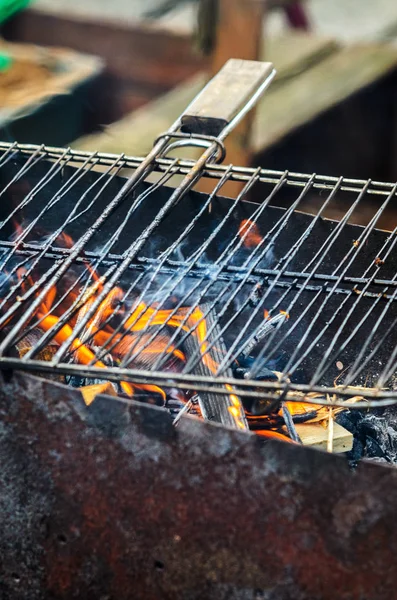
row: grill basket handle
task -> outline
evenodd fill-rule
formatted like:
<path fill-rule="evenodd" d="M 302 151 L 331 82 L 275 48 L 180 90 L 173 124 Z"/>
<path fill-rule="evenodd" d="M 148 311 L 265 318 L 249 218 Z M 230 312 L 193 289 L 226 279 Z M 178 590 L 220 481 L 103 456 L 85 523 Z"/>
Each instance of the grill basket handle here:
<path fill-rule="evenodd" d="M 181 131 L 185 133 L 212 136 L 224 139 L 230 132 L 244 117 L 256 103 L 270 84 L 276 73 L 272 63 L 237 59 L 230 59 L 223 67 L 209 82 L 202 91 L 192 102 L 180 118 L 181 124 Z"/>

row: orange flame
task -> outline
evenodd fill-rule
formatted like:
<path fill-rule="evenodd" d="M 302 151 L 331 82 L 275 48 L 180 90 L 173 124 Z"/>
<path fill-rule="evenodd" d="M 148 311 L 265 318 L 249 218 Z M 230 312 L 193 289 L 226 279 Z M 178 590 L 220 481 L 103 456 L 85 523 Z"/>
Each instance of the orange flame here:
<path fill-rule="evenodd" d="M 94 341 L 96 346 L 106 348 L 107 344 L 111 345 L 116 344 L 112 349 L 112 354 L 121 358 L 127 354 L 133 346 L 136 348 L 136 352 L 140 351 L 139 345 L 143 346 L 146 341 L 145 337 L 137 338 L 134 336 L 123 334 L 115 334 L 100 330 L 94 335 Z M 176 348 L 172 344 L 168 346 L 168 339 L 159 339 L 155 338 L 147 347 L 141 350 L 143 354 L 156 354 L 163 353 L 172 354 L 181 361 L 186 361 L 185 356 L 183 352 Z"/>
<path fill-rule="evenodd" d="M 192 329 L 195 327 L 194 334 L 197 338 L 200 345 L 200 351 L 202 355 L 202 360 L 205 365 L 214 375 L 216 373 L 219 365 L 213 360 L 211 356 L 207 353 L 208 349 L 208 345 L 206 341 L 207 333 L 207 323 L 204 317 L 204 314 L 200 308 L 196 307 L 194 311 L 190 317 L 188 322 L 191 322 L 193 326 Z"/>
<path fill-rule="evenodd" d="M 104 362 L 96 358 L 95 350 L 100 347 L 104 352 L 109 346 L 109 353 L 115 361 L 120 361 L 133 350 L 136 356 L 149 357 L 153 355 L 167 354 L 183 362 L 186 358 L 183 352 L 171 343 L 167 334 L 154 336 L 150 335 L 149 328 L 153 326 L 164 325 L 182 330 L 195 336 L 198 342 L 202 361 L 212 374 L 217 374 L 219 365 L 209 353 L 208 334 L 208 325 L 204 313 L 199 306 L 181 308 L 177 310 L 160 310 L 141 301 L 131 310 L 123 326 L 123 333 L 116 332 L 113 326 L 115 310 L 120 316 L 122 302 L 125 296 L 122 287 L 115 286 L 101 302 L 85 326 L 82 335 L 70 342 L 69 348 L 78 363 L 106 369 Z M 83 292 L 77 293 L 77 283 L 69 292 L 56 309 L 57 314 L 52 314 L 57 297 L 57 289 L 55 285 L 50 288 L 36 313 L 39 320 L 36 326 L 44 331 L 49 331 L 59 323 L 59 315 L 64 310 L 73 308 L 74 315 L 52 336 L 57 344 L 62 345 L 73 337 L 74 332 L 73 328 L 85 317 L 104 288 L 106 278 L 99 275 L 93 267 L 87 263 L 86 268 L 93 283 Z M 245 413 L 243 405 L 232 386 L 225 385 L 230 403 L 228 409 L 239 429 L 246 429 Z M 240 225 L 239 234 L 245 247 L 252 248 L 261 243 L 263 239 L 256 224 L 249 220 L 243 220 Z M 165 400 L 167 395 L 160 387 L 148 384 L 138 384 L 122 381 L 120 385 L 125 394 L 132 398 L 136 390 L 143 390 L 160 395 Z M 313 410 L 313 406 L 302 403 L 287 402 L 291 414 L 302 414 Z M 23 290 L 34 285 L 34 280 L 22 266 L 16 273 L 21 282 Z M 255 431 L 261 437 L 281 439 L 293 443 L 288 437 L 270 429 Z M 70 248 L 74 246 L 73 238 L 62 232 L 56 239 L 62 246 Z M 23 228 L 15 223 L 15 228 L 19 235 L 23 235 Z M 270 319 L 270 313 L 264 309 L 264 319 Z M 284 315 L 289 316 L 284 310 L 279 312 Z"/>
<path fill-rule="evenodd" d="M 72 238 L 67 234 L 65 232 L 61 232 L 57 238 L 57 241 L 63 246 L 67 248 L 71 248 L 74 246 L 74 242 Z"/>
<path fill-rule="evenodd" d="M 295 444 L 297 443 L 287 436 L 279 433 L 275 431 L 264 429 L 266 430 L 256 430 L 255 433 L 261 437 L 272 439 L 276 439 L 284 441 L 290 443 Z"/>
<path fill-rule="evenodd" d="M 239 398 L 234 394 L 230 394 L 229 398 L 232 403 L 232 405 L 228 407 L 228 410 L 233 417 L 236 423 L 238 428 L 245 430 L 246 429 L 244 415 L 244 410 L 241 402 Z M 228 391 L 234 391 L 232 386 L 226 384 L 225 386 Z"/>
<path fill-rule="evenodd" d="M 78 362 L 82 364 L 87 365 L 95 360 L 95 354 L 77 338 L 71 343 L 71 349 L 75 351 Z M 73 335 L 73 329 L 68 325 L 64 325 L 54 336 L 55 341 L 60 345 L 63 343 Z M 58 317 L 51 315 L 45 316 L 39 315 L 42 320 L 39 326 L 46 331 L 55 326 L 59 321 Z M 134 393 L 132 385 L 126 382 L 122 382 L 121 385 L 124 392 L 129 396 L 133 396 Z M 106 368 L 105 364 L 100 361 L 95 361 L 94 366 L 102 368 Z M 164 395 L 164 392 L 159 388 L 155 389 Z"/>
<path fill-rule="evenodd" d="M 94 333 L 101 324 L 112 314 L 114 303 L 121 299 L 123 292 L 120 287 L 115 287 L 106 297 L 101 303 L 94 315 L 87 324 L 86 335 Z M 49 313 L 56 298 L 57 292 L 56 286 L 52 286 L 46 295 L 37 312 L 37 316 L 39 319 L 38 327 L 45 331 L 49 330 L 59 323 L 59 317 Z M 70 345 L 70 349 L 74 354 L 78 362 L 85 365 L 94 364 L 94 366 L 105 369 L 106 365 L 101 360 L 96 360 L 95 353 L 85 344 L 79 338 L 75 338 Z M 95 282 L 86 292 L 80 302 L 81 306 L 79 312 L 80 317 L 86 314 L 95 299 L 95 295 L 103 286 L 103 279 L 95 275 Z M 124 392 L 130 397 L 134 395 L 134 388 L 139 389 L 158 394 L 165 400 L 166 396 L 165 392 L 158 386 L 146 384 L 131 384 L 122 380 L 121 385 Z M 54 335 L 53 339 L 60 345 L 69 339 L 73 334 L 73 329 L 68 322 Z M 27 275 L 26 269 L 23 267 L 17 270 L 17 277 L 22 281 L 22 288 L 25 292 L 25 279 L 29 286 L 33 286 L 34 282 L 31 275 Z M 183 356 L 183 352 L 177 356 Z"/>
<path fill-rule="evenodd" d="M 303 415 L 318 410 L 318 409 L 319 408 L 312 404 L 309 404 L 301 402 L 292 402 L 288 401 L 285 403 L 291 415 Z"/>
<path fill-rule="evenodd" d="M 243 244 L 246 248 L 253 248 L 259 245 L 263 240 L 258 227 L 256 223 L 248 219 L 246 219 L 241 222 L 239 230 L 239 236 L 242 238 Z"/>
<path fill-rule="evenodd" d="M 286 311 L 282 310 L 278 311 L 287 318 L 285 319 L 289 319 L 290 317 L 290 316 Z"/>
<path fill-rule="evenodd" d="M 170 327 L 180 328 L 187 332 L 193 331 L 193 335 L 197 337 L 202 355 L 203 362 L 209 369 L 212 373 L 216 373 L 218 366 L 216 362 L 207 354 L 208 346 L 206 341 L 207 333 L 207 324 L 202 310 L 197 306 L 187 320 L 187 323 L 183 324 L 188 308 L 181 308 L 179 313 L 172 315 L 173 310 L 162 310 L 156 311 L 156 309 L 149 307 L 142 301 L 133 311 L 125 323 L 124 328 L 128 331 L 135 332 L 144 330 L 148 325 L 152 326 L 165 324 Z"/>

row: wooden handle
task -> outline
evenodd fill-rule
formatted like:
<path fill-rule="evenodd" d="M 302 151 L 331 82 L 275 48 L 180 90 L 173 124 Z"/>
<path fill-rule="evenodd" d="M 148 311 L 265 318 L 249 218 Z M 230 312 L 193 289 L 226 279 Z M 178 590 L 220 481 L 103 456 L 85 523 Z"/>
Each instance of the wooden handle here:
<path fill-rule="evenodd" d="M 220 71 L 214 76 L 181 117 L 182 131 L 193 134 L 200 134 L 218 136 L 253 98 L 274 71 L 272 63 L 237 59 L 229 59 Z"/>

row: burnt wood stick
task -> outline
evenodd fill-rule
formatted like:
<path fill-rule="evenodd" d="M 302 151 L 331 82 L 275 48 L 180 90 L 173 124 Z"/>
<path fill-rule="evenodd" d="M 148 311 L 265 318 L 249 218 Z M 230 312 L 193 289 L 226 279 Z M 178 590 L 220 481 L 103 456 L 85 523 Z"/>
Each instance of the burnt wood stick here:
<path fill-rule="evenodd" d="M 250 430 L 271 428 L 277 427 L 281 427 L 285 424 L 285 420 L 282 415 L 269 415 L 266 419 L 262 418 L 255 418 L 255 416 L 250 415 L 248 419 Z M 303 424 L 314 419 L 317 415 L 317 411 L 309 411 L 311 412 L 300 414 L 295 414 L 290 416 L 294 425 L 299 424 Z"/>
<path fill-rule="evenodd" d="M 282 402 L 282 413 L 288 433 L 292 440 L 298 443 L 302 443 L 302 442 L 297 432 L 293 419 L 286 402 Z"/>
<path fill-rule="evenodd" d="M 207 420 L 213 421 L 235 429 L 249 429 L 244 410 L 241 401 L 231 390 L 231 395 L 218 394 L 205 392 L 200 392 L 199 397 L 199 403 L 203 416 Z M 226 347 L 222 338 L 218 337 L 220 332 L 220 328 L 217 322 L 217 315 L 213 308 L 206 317 L 207 332 L 212 330 L 210 335 L 206 342 L 209 347 L 214 340 L 214 346 L 210 349 L 206 355 L 210 360 L 209 362 L 219 365 L 226 353 Z M 188 361 L 191 356 L 200 353 L 200 343 L 196 333 L 195 324 L 193 320 L 189 319 L 187 324 L 193 333 L 188 337 L 184 343 L 184 348 Z M 210 367 L 202 359 L 190 372 L 197 375 L 210 376 L 215 376 Z M 232 370 L 228 368 L 224 370 L 223 375 L 227 377 L 233 377 Z M 205 315 L 209 308 L 206 304 L 199 306 Z"/>

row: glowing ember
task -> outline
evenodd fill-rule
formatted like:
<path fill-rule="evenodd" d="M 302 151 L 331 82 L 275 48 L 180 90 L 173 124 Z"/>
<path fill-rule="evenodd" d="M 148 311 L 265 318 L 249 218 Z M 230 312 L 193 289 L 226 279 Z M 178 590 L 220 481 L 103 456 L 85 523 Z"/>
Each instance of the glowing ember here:
<path fill-rule="evenodd" d="M 228 409 L 230 413 L 233 417 L 238 427 L 239 428 L 245 430 L 244 415 L 244 410 L 241 403 L 240 399 L 234 394 L 230 394 L 229 398 L 232 404 Z M 228 391 L 233 391 L 233 387 L 227 384 L 225 386 Z"/>

